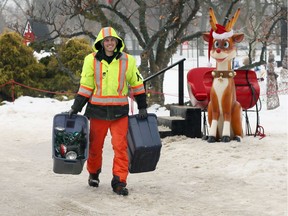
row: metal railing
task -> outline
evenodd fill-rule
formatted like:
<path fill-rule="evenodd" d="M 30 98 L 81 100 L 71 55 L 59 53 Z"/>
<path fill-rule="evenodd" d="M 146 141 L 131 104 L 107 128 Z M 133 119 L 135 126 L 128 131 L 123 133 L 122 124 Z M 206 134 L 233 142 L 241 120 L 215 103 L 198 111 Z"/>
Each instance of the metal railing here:
<path fill-rule="evenodd" d="M 184 58 L 180 60 L 163 69 L 156 73 L 144 79 L 144 85 L 146 85 L 146 82 L 154 78 L 155 77 L 160 75 L 170 69 L 177 65 L 178 65 L 178 105 L 184 105 L 184 62 L 186 59 Z"/>

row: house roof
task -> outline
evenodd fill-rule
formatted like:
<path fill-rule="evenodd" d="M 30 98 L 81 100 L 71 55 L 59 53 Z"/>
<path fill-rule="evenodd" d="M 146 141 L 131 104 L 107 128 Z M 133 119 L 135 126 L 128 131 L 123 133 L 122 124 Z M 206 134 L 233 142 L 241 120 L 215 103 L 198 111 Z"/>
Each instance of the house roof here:
<path fill-rule="evenodd" d="M 49 29 L 47 24 L 37 21 L 36 21 L 32 19 L 28 19 L 26 25 L 23 35 L 24 35 L 25 31 L 27 30 L 27 26 L 30 25 L 32 31 L 35 36 L 35 40 L 38 41 L 42 41 L 51 38 Z"/>

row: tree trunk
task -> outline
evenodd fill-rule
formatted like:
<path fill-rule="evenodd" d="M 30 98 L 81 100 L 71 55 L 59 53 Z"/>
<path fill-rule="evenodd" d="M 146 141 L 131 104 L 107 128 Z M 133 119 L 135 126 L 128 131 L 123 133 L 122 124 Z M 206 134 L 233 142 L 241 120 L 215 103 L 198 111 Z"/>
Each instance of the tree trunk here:
<path fill-rule="evenodd" d="M 158 104 L 162 106 L 164 105 L 165 101 L 165 97 L 163 93 L 163 82 L 164 74 L 163 74 L 153 78 L 152 80 L 147 82 L 146 84 L 147 100 L 148 105 L 150 106 L 154 104 Z"/>

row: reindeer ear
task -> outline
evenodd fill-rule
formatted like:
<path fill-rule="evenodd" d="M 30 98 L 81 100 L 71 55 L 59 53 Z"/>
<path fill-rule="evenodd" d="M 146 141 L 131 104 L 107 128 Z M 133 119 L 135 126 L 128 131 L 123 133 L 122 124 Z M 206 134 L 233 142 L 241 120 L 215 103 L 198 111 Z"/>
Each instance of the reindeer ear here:
<path fill-rule="evenodd" d="M 206 42 L 209 42 L 210 37 L 210 33 L 208 32 L 202 34 L 203 38 Z"/>
<path fill-rule="evenodd" d="M 244 34 L 242 33 L 235 33 L 232 37 L 233 41 L 236 43 L 240 43 L 244 38 Z"/>

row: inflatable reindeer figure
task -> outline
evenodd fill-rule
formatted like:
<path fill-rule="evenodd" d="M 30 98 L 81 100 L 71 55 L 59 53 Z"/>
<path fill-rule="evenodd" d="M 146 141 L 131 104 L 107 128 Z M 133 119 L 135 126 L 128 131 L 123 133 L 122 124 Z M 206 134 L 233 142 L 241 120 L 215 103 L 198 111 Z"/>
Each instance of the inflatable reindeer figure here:
<path fill-rule="evenodd" d="M 244 34 L 234 34 L 232 28 L 236 22 L 240 12 L 239 8 L 229 22 L 224 26 L 218 24 L 213 9 L 209 9 L 211 30 L 210 33 L 203 33 L 203 39 L 209 43 L 209 51 L 208 55 L 210 60 L 210 56 L 216 60 L 216 70 L 212 71 L 213 81 L 210 93 L 210 100 L 208 106 L 208 115 L 209 131 L 208 142 L 212 143 L 217 141 L 228 142 L 232 139 L 236 140 L 240 142 L 243 136 L 242 123 L 242 109 L 240 103 L 236 101 L 236 93 L 234 79 L 233 79 L 236 74 L 232 69 L 232 62 L 236 55 L 236 49 L 235 44 L 240 42 L 244 39 Z"/>

